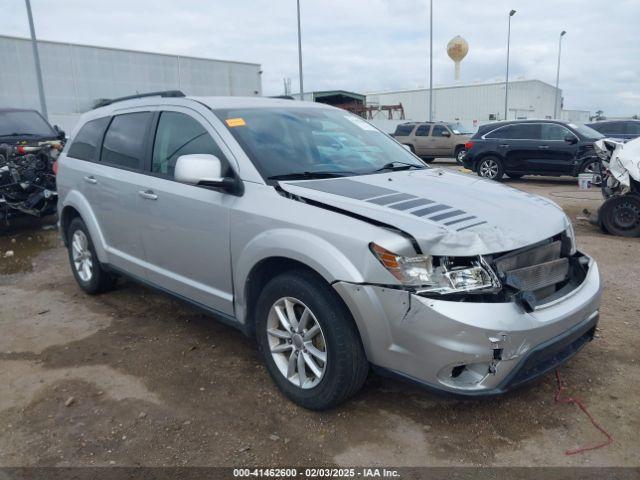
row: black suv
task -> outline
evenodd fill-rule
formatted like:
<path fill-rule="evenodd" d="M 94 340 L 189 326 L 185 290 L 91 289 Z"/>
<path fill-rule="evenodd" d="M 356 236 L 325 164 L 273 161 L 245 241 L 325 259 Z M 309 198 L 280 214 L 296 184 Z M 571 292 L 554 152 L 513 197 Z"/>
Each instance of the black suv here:
<path fill-rule="evenodd" d="M 608 120 L 587 124 L 591 128 L 610 138 L 626 141 L 640 137 L 640 120 L 631 119 L 627 120 Z"/>
<path fill-rule="evenodd" d="M 552 120 L 522 120 L 499 122 L 481 126 L 478 131 L 466 145 L 467 153 L 463 160 L 463 164 L 483 177 L 499 181 L 505 174 L 512 178 L 519 178 L 525 175 L 544 175 L 548 176 L 571 175 L 575 176 L 579 173 L 593 173 L 598 164 L 593 145 L 594 141 L 603 138 L 602 134 L 584 125 Z"/>

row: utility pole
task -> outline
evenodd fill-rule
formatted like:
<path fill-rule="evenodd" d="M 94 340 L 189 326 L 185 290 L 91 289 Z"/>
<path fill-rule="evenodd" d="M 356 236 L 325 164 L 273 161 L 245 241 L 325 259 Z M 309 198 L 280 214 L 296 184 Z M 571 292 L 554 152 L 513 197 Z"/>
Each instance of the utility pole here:
<path fill-rule="evenodd" d="M 433 122 L 433 0 L 430 0 L 430 51 L 430 59 L 429 63 L 430 67 L 429 72 L 429 122 Z"/>
<path fill-rule="evenodd" d="M 302 58 L 301 35 L 301 30 L 300 7 L 300 0 L 297 0 L 297 17 L 298 35 L 298 39 L 299 73 L 299 84 L 300 100 L 302 101 L 304 100 L 303 75 Z"/>
<path fill-rule="evenodd" d="M 505 99 L 504 116 L 504 120 L 507 120 L 508 112 L 508 96 L 509 68 L 510 46 L 510 28 L 511 18 L 517 11 L 512 9 L 509 13 L 508 22 L 508 27 L 507 50 L 506 74 L 505 79 Z"/>
<path fill-rule="evenodd" d="M 559 39 L 558 57 L 557 64 L 556 87 L 555 95 L 554 108 L 554 117 L 555 119 L 559 118 L 558 111 L 559 84 L 560 64 L 561 56 L 561 52 L 562 38 L 567 32 L 563 30 L 560 34 Z"/>
<path fill-rule="evenodd" d="M 39 94 L 40 106 L 42 115 L 48 120 L 48 115 L 44 91 L 40 61 L 34 25 L 31 7 L 30 0 L 25 0 L 29 23 L 32 47 L 37 82 Z"/>

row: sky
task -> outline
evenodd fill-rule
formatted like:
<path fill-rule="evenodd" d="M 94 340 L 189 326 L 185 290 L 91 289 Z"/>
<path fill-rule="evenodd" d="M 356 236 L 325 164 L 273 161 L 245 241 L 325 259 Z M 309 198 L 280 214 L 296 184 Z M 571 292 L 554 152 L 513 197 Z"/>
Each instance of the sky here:
<path fill-rule="evenodd" d="M 559 35 L 562 30 L 568 31 L 562 42 L 560 84 L 567 109 L 604 110 L 607 116 L 640 115 L 640 0 L 434 0 L 434 86 L 454 83 L 454 66 L 446 52 L 446 43 L 457 34 L 463 36 L 471 47 L 462 64 L 461 82 L 468 83 L 504 80 L 506 61 L 507 20 L 509 9 L 518 10 L 511 22 L 510 79 L 536 79 L 555 84 Z M 270 95 L 283 94 L 283 78 L 290 78 L 293 92 L 298 92 L 298 66 L 296 0 L 63 0 L 31 0 L 37 36 L 41 39 L 138 50 L 260 63 L 263 71 L 263 94 Z M 429 37 L 427 0 L 301 0 L 302 47 L 305 91 L 340 89 L 363 93 L 428 86 Z M 26 37 L 29 33 L 24 0 L 0 0 L 3 11 L 0 34 Z"/>

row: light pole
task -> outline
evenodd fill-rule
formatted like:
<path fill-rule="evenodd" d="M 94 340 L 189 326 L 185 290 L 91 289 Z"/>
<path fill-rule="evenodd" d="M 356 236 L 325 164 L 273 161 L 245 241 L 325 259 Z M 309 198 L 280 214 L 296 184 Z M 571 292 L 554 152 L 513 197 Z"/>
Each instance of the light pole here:
<path fill-rule="evenodd" d="M 507 55 L 505 85 L 505 102 L 504 115 L 504 119 L 507 120 L 508 108 L 508 92 L 509 70 L 510 43 L 510 31 L 511 17 L 516 14 L 516 10 L 511 9 L 509 13 L 508 22 L 508 27 L 507 50 Z"/>
<path fill-rule="evenodd" d="M 302 54 L 301 39 L 301 31 L 300 8 L 300 0 L 297 0 L 297 16 L 298 38 L 298 46 L 299 68 L 299 84 L 300 100 L 302 101 L 304 100 L 303 93 L 304 95 L 303 80 Z"/>
<path fill-rule="evenodd" d="M 30 0 L 25 0 L 30 30 L 31 39 L 35 68 L 36 77 L 39 94 L 40 105 L 42 114 L 48 121 L 48 114 L 47 110 L 42 77 L 39 55 L 32 13 L 31 9 Z"/>
<path fill-rule="evenodd" d="M 558 109 L 559 87 L 559 80 L 560 68 L 561 52 L 562 38 L 567 32 L 563 30 L 560 34 L 559 39 L 558 58 L 557 65 L 556 86 L 555 84 L 556 89 L 555 93 L 554 110 L 554 118 L 558 119 Z"/>
<path fill-rule="evenodd" d="M 433 0 L 430 0 L 430 60 L 429 64 L 430 66 L 429 73 L 429 121 L 432 122 L 433 120 Z"/>

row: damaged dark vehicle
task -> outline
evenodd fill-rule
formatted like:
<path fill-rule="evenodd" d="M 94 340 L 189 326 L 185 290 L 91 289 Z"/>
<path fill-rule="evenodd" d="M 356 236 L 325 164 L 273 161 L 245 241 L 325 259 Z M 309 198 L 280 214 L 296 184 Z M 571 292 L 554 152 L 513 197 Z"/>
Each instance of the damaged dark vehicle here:
<path fill-rule="evenodd" d="M 57 201 L 55 174 L 55 162 L 64 145 L 65 135 L 58 127 L 52 127 L 36 110 L 10 109 L 0 109 L 0 216 L 6 221 L 13 215 L 24 214 L 41 217 L 55 213 Z"/>

